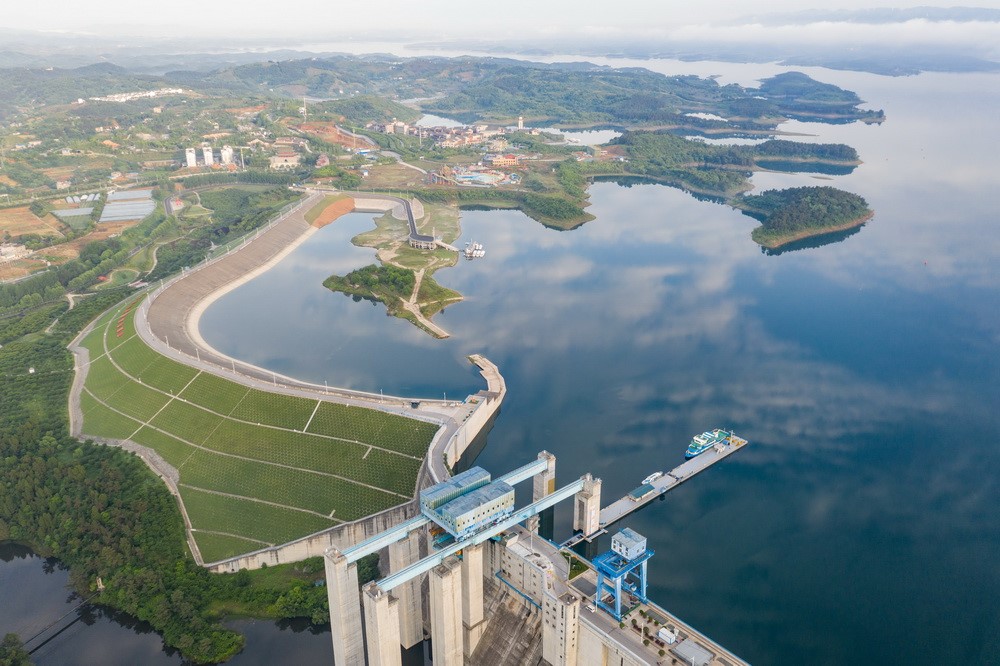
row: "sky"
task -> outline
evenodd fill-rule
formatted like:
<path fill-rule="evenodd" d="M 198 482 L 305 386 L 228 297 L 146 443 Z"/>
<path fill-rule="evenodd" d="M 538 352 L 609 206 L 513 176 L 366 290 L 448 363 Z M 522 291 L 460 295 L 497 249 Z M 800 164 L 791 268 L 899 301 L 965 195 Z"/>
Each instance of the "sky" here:
<path fill-rule="evenodd" d="M 265 3 L 252 0 L 173 0 L 165 3 L 146 0 L 36 0 L 32 2 L 6 2 L 0 15 L 0 27 L 33 30 L 75 31 L 111 35 L 143 35 L 165 37 L 204 35 L 235 35 L 312 38 L 323 34 L 338 38 L 346 34 L 406 33 L 420 39 L 476 38 L 497 39 L 561 34 L 617 36 L 634 32 L 649 36 L 685 36 L 703 39 L 706 35 L 727 39 L 727 35 L 754 23 L 753 17 L 775 12 L 789 12 L 812 8 L 852 10 L 879 7 L 953 6 L 957 2 L 888 2 L 881 0 L 705 0 L 693 3 L 665 0 L 620 0 L 611 4 L 604 0 L 512 0 L 496 3 L 463 3 L 452 0 L 386 0 L 360 3 L 341 0 L 296 0 L 292 3 Z M 1000 9 L 1000 0 L 982 0 L 965 3 L 973 6 Z M 768 39 L 776 28 L 760 26 L 758 38 Z M 931 32 L 924 26 L 912 26 L 914 32 Z M 776 38 L 794 37 L 777 33 Z"/>

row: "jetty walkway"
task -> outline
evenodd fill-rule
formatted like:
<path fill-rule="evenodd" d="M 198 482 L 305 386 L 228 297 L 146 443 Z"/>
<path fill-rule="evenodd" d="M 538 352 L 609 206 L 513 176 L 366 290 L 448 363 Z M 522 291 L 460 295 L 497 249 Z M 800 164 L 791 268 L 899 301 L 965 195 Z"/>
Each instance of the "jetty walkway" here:
<path fill-rule="evenodd" d="M 682 483 L 739 450 L 747 444 L 747 440 L 733 435 L 729 443 L 712 448 L 679 465 L 669 472 L 648 484 L 641 485 L 635 490 L 600 510 L 599 525 L 600 529 L 595 533 L 590 535 L 577 534 L 561 545 L 570 548 L 584 540 L 590 541 L 607 532 L 610 526 L 662 496 Z"/>

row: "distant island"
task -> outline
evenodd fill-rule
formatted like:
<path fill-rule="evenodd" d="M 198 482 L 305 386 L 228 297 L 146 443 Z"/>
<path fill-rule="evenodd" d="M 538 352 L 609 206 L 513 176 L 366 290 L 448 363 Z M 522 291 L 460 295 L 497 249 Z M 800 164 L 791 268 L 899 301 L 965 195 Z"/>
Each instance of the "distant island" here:
<path fill-rule="evenodd" d="M 751 233 L 753 240 L 764 247 L 774 249 L 805 238 L 851 229 L 865 224 L 874 214 L 863 197 L 831 187 L 797 187 L 783 190 L 769 190 L 757 195 L 744 195 L 737 198 L 732 204 L 763 223 Z"/>

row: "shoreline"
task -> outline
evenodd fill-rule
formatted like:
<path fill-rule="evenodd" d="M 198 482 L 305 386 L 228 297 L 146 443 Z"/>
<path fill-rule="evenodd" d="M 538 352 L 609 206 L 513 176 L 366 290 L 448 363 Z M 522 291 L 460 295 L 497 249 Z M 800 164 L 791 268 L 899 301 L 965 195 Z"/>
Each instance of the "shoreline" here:
<path fill-rule="evenodd" d="M 271 268 L 319 230 L 302 218 L 323 192 L 312 191 L 302 202 L 228 252 L 178 276 L 162 286 L 147 290 L 135 312 L 136 335 L 153 351 L 188 366 L 258 390 L 377 410 L 435 424 L 437 428 L 424 456 L 415 483 L 415 492 L 428 483 L 440 482 L 450 476 L 448 465 L 454 465 L 471 443 L 489 427 L 507 392 L 497 366 L 478 354 L 468 357 L 479 369 L 488 386 L 461 400 L 398 397 L 315 384 L 286 376 L 218 352 L 206 344 L 198 331 L 198 319 L 213 301 Z M 226 572 L 296 561 L 323 553 L 329 546 L 356 542 L 375 528 L 382 529 L 410 510 L 412 499 L 389 509 L 288 541 L 214 562 L 195 562 L 213 572 Z M 270 231 L 272 254 L 243 273 L 226 278 L 224 265 L 237 269 L 233 257 L 256 246 L 258 251 Z M 152 329 L 179 334 L 182 339 L 170 346 Z M 178 290 L 173 287 L 190 280 L 217 284 L 215 289 L 198 290 L 192 282 Z M 79 405 L 70 394 L 71 419 Z M 75 372 L 74 379 L 82 387 L 84 375 Z M 85 429 L 80 418 L 74 418 L 78 428 Z M 194 528 L 186 524 L 188 537 Z"/>
<path fill-rule="evenodd" d="M 872 219 L 875 213 L 871 211 L 864 216 L 840 225 L 828 226 L 802 230 L 790 234 L 786 234 L 775 239 L 762 242 L 754 238 L 753 240 L 762 247 L 769 249 L 777 249 L 794 242 L 805 239 L 852 229 L 862 226 Z M 754 231 L 758 229 L 763 229 L 763 225 L 756 227 Z"/>

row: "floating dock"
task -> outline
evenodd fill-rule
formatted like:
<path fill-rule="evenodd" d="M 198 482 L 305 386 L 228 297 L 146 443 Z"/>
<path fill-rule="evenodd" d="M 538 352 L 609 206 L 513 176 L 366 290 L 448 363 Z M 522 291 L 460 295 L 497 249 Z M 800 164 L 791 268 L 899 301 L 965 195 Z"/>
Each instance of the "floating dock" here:
<path fill-rule="evenodd" d="M 585 540 L 590 541 L 607 532 L 608 527 L 660 497 L 677 486 L 744 447 L 748 441 L 733 434 L 728 444 L 716 446 L 686 461 L 669 472 L 647 484 L 643 484 L 620 499 L 601 509 L 599 521 L 600 529 L 595 533 L 588 536 L 577 534 L 562 545 L 569 548 Z"/>

